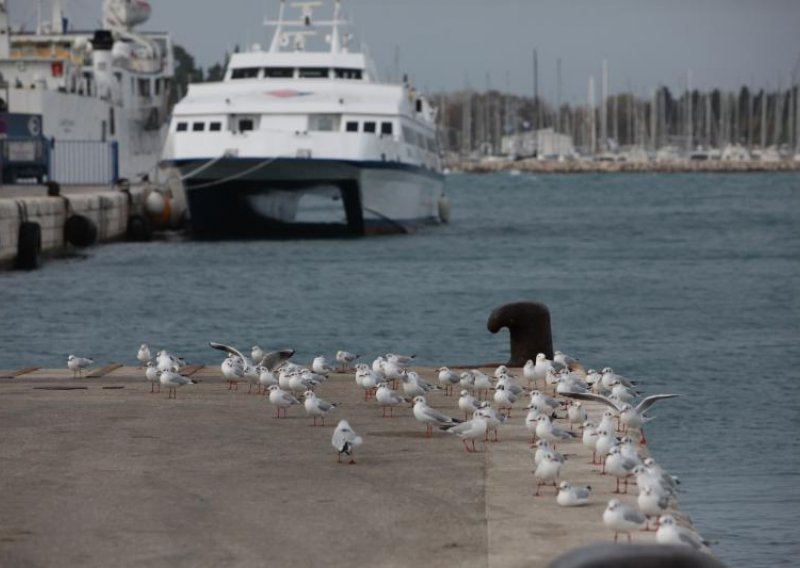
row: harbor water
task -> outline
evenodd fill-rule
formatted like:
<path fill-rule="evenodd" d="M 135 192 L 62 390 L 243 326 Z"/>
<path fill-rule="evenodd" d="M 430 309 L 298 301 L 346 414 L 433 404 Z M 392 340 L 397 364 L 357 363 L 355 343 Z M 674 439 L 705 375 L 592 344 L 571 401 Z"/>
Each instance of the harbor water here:
<path fill-rule="evenodd" d="M 646 435 L 659 462 L 682 479 L 681 505 L 724 563 L 744 567 L 795 566 L 800 555 L 800 441 L 800 173 L 758 174 L 712 174 L 450 175 L 446 186 L 452 207 L 451 224 L 405 236 L 344 240 L 195 242 L 171 239 L 142 244 L 121 243 L 88 249 L 80 255 L 49 262 L 39 271 L 0 273 L 0 368 L 65 366 L 67 354 L 94 357 L 98 363 L 133 363 L 141 342 L 180 353 L 193 363 L 219 364 L 221 356 L 206 343 L 218 341 L 248 348 L 295 347 L 299 362 L 343 349 L 360 353 L 367 362 L 386 351 L 417 355 L 420 365 L 498 363 L 508 355 L 508 333 L 490 334 L 485 325 L 491 309 L 508 302 L 533 299 L 550 307 L 555 347 L 581 359 L 587 367 L 606 367 L 639 381 L 646 394 L 676 392 L 682 397 L 657 403 Z"/>

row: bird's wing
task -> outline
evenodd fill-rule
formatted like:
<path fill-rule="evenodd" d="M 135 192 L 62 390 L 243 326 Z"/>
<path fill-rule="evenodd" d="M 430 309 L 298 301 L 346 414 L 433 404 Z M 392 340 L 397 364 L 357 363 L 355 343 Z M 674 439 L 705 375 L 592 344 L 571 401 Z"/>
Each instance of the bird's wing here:
<path fill-rule="evenodd" d="M 582 499 L 588 499 L 590 496 L 590 491 L 588 488 L 584 487 L 577 487 L 579 488 L 574 488 L 575 494 L 577 498 Z"/>
<path fill-rule="evenodd" d="M 614 401 L 604 396 L 588 392 L 568 392 L 562 394 L 566 397 L 599 402 L 608 406 L 618 411 L 622 409 Z"/>
<path fill-rule="evenodd" d="M 647 519 L 641 512 L 636 509 L 625 507 L 623 511 L 623 518 L 627 521 L 632 523 L 641 524 L 645 523 Z"/>
<path fill-rule="evenodd" d="M 274 351 L 266 353 L 258 363 L 271 371 L 273 371 L 283 363 L 291 358 L 296 351 L 292 349 L 286 349 L 284 350 Z"/>
<path fill-rule="evenodd" d="M 448 423 L 457 422 L 454 419 L 430 407 L 425 407 L 422 412 L 428 417 L 439 422 Z"/>
<path fill-rule="evenodd" d="M 239 350 L 234 347 L 219 343 L 213 342 L 209 342 L 209 346 L 215 349 L 227 352 L 236 355 L 241 358 L 242 361 L 246 361 L 245 357 Z"/>
<path fill-rule="evenodd" d="M 657 400 L 669 398 L 673 398 L 679 396 L 678 394 L 655 394 L 647 397 L 640 402 L 636 407 L 636 411 L 641 414 L 647 411 Z"/>

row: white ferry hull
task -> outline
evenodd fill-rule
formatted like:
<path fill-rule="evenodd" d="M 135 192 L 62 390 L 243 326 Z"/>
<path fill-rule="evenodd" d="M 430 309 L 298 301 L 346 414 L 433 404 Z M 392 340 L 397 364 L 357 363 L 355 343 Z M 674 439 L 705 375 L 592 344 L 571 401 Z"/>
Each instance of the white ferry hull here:
<path fill-rule="evenodd" d="M 202 160 L 176 160 L 163 163 L 179 168 L 184 176 L 193 233 L 199 237 L 223 238 L 232 237 L 267 237 L 357 235 L 410 232 L 422 225 L 438 223 L 440 202 L 443 195 L 444 176 L 438 172 L 397 162 L 308 159 L 255 159 L 225 158 L 210 164 Z"/>

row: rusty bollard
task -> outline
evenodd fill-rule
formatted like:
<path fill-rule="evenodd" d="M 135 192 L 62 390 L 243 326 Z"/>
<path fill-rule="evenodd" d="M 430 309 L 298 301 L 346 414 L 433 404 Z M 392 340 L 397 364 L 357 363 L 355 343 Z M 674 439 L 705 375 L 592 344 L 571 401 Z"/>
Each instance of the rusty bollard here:
<path fill-rule="evenodd" d="M 490 332 L 496 333 L 505 326 L 509 329 L 511 352 L 508 366 L 523 366 L 528 359 L 535 360 L 538 353 L 545 353 L 549 360 L 553 358 L 553 351 L 550 316 L 548 308 L 544 304 L 536 302 L 516 302 L 503 305 L 493 310 L 488 319 L 487 326 Z"/>

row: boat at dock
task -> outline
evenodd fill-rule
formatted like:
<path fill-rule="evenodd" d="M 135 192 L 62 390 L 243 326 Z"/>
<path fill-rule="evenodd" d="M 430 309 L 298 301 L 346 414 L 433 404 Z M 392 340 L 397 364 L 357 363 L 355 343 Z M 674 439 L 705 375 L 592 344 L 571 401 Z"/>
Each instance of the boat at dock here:
<path fill-rule="evenodd" d="M 194 235 L 202 237 L 264 237 L 350 235 L 403 232 L 446 218 L 447 206 L 435 124 L 436 110 L 407 80 L 399 84 L 380 82 L 373 63 L 363 48 L 356 49 L 340 1 L 336 0 L 330 20 L 315 20 L 314 12 L 323 2 L 296 2 L 289 6 L 300 11 L 298 19 L 284 19 L 286 4 L 282 0 L 278 19 L 264 23 L 275 28 L 270 46 L 266 50 L 257 45 L 231 56 L 222 82 L 191 84 L 186 97 L 175 106 L 161 163 L 181 169 Z M 321 43 L 321 30 L 328 47 L 312 51 L 312 42 Z"/>
<path fill-rule="evenodd" d="M 0 0 L 0 111 L 41 117 L 29 140 L 4 140 L 6 157 L 24 147 L 31 155 L 43 153 L 32 144 L 41 142 L 39 134 L 43 134 L 51 146 L 49 180 L 61 183 L 108 184 L 124 177 L 132 181 L 155 178 L 166 132 L 169 97 L 173 87 L 174 63 L 171 38 L 168 33 L 139 31 L 135 28 L 150 19 L 151 5 L 143 0 L 103 0 L 102 28 L 85 32 L 72 29 L 63 0 L 52 0 L 50 21 L 42 21 L 41 14 L 35 30 L 27 31 L 10 23 L 6 0 Z M 36 174 L 39 182 L 46 176 Z"/>

